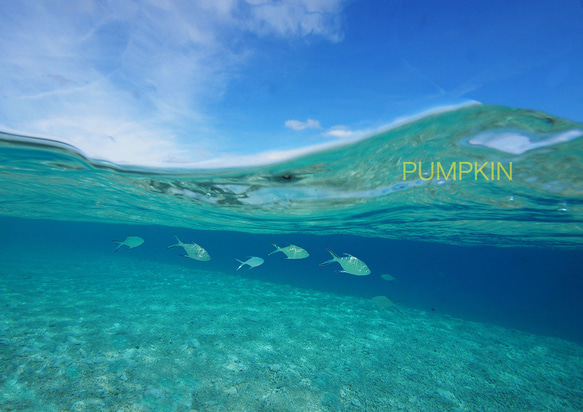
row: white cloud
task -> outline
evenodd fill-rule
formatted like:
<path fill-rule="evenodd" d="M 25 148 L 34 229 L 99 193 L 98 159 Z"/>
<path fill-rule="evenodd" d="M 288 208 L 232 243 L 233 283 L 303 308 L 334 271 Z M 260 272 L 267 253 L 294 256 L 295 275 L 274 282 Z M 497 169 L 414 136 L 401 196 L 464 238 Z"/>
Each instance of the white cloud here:
<path fill-rule="evenodd" d="M 311 119 L 307 119 L 306 123 L 301 121 L 295 120 L 287 120 L 285 123 L 285 127 L 287 127 L 294 130 L 299 131 L 307 129 L 317 129 L 321 128 L 319 121 Z"/>
<path fill-rule="evenodd" d="M 340 138 L 344 139 L 352 137 L 354 134 L 354 132 L 350 130 L 347 126 L 343 126 L 339 125 L 340 126 L 335 126 L 331 128 L 327 131 L 323 133 L 323 136 L 328 137 Z"/>
<path fill-rule="evenodd" d="M 207 109 L 209 104 L 220 100 L 229 82 L 244 65 L 251 53 L 246 44 L 233 50 L 228 40 L 246 31 L 262 35 L 294 36 L 317 35 L 332 40 L 339 37 L 338 15 L 341 10 L 341 0 L 286 0 L 277 2 L 230 0 L 111 2 L 88 0 L 63 6 L 49 0 L 32 2 L 0 2 L 0 13 L 3 17 L 0 27 L 0 123 L 12 131 L 60 140 L 75 145 L 89 156 L 124 163 L 159 165 L 174 159 L 185 159 L 192 162 L 203 161 L 218 151 L 215 121 Z"/>

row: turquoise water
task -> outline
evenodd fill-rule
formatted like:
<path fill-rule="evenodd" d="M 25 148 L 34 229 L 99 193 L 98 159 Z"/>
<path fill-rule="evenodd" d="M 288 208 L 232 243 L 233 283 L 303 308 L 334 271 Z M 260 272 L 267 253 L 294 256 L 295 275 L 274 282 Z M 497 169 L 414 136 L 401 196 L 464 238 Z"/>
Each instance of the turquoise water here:
<path fill-rule="evenodd" d="M 206 170 L 152 169 L 122 166 L 88 158 L 71 146 L 29 137 L 1 134 L 0 146 L 0 410 L 217 410 L 331 411 L 350 410 L 583 410 L 582 254 L 583 226 L 583 125 L 541 113 L 504 107 L 478 105 L 418 119 L 359 142 L 275 164 L 248 168 Z M 326 249 L 360 258 L 371 270 L 369 277 L 338 273 L 340 264 L 318 265 L 332 257 Z M 182 258 L 174 234 L 186 243 L 195 242 L 209 252 L 209 262 Z M 272 254 L 273 244 L 298 244 L 311 254 L 304 260 L 283 260 L 283 253 Z M 139 235 L 145 242 L 130 250 L 111 241 Z M 256 268 L 235 270 L 249 256 L 261 257 L 265 262 Z M 437 178 L 438 161 L 446 173 L 455 164 L 455 175 Z M 478 172 L 458 173 L 467 166 L 486 165 Z M 387 297 L 394 304 L 378 305 L 372 297 Z"/>

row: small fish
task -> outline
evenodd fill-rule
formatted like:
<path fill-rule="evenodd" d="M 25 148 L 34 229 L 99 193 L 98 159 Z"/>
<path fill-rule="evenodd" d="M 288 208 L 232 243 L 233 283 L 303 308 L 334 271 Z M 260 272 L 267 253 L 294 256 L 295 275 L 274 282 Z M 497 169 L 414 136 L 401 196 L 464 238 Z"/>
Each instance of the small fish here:
<path fill-rule="evenodd" d="M 380 277 L 385 280 L 388 281 L 395 281 L 396 279 L 396 278 L 389 274 L 382 274 Z"/>
<path fill-rule="evenodd" d="M 283 252 L 287 257 L 286 259 L 303 259 L 308 257 L 309 253 L 301 247 L 291 244 L 283 248 L 278 247 L 276 244 L 272 243 L 272 245 L 277 249 L 272 252 L 269 255 L 279 252 Z"/>
<path fill-rule="evenodd" d="M 193 242 L 189 244 L 184 243 L 175 235 L 178 242 L 177 244 L 166 247 L 168 248 L 181 247 L 185 249 L 186 255 L 181 255 L 181 256 L 201 261 L 208 261 L 211 259 L 210 256 L 206 250 L 197 244 Z"/>
<path fill-rule="evenodd" d="M 144 239 L 140 237 L 134 236 L 129 236 L 123 241 L 119 241 L 113 240 L 113 242 L 118 243 L 119 243 L 119 245 L 115 250 L 114 252 L 116 252 L 124 245 L 125 245 L 130 249 L 137 247 L 144 243 Z"/>
<path fill-rule="evenodd" d="M 384 296 L 376 296 L 370 299 L 376 303 L 376 304 L 382 308 L 393 311 L 393 309 L 402 314 L 402 313 L 396 306 L 400 301 L 396 302 L 392 302 L 388 297 Z"/>
<path fill-rule="evenodd" d="M 235 270 L 238 270 L 245 265 L 249 265 L 249 270 L 256 267 L 261 265 L 264 263 L 264 259 L 263 259 L 259 257 L 250 257 L 249 259 L 243 262 L 243 261 L 236 259 L 241 265 Z"/>
<path fill-rule="evenodd" d="M 346 273 L 358 276 L 365 276 L 370 274 L 371 272 L 367 265 L 364 262 L 353 256 L 345 253 L 346 257 L 339 257 L 333 252 L 329 249 L 325 249 L 334 257 L 332 259 L 327 261 L 320 264 L 320 267 L 334 262 L 338 262 L 342 266 L 343 270 L 338 272 L 342 273 Z"/>

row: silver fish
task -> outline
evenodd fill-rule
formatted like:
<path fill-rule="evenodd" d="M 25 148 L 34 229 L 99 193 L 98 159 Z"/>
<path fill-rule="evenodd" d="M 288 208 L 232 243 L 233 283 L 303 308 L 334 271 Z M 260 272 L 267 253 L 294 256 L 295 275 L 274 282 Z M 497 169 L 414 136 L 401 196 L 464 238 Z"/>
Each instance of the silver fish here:
<path fill-rule="evenodd" d="M 245 261 L 244 262 L 238 259 L 236 259 L 241 265 L 235 270 L 238 270 L 245 265 L 249 265 L 249 269 L 251 269 L 261 265 L 264 263 L 264 259 L 263 259 L 259 257 L 251 257 Z"/>
<path fill-rule="evenodd" d="M 278 247 L 276 244 L 272 243 L 272 245 L 277 249 L 272 252 L 268 254 L 271 255 L 278 252 L 282 252 L 288 257 L 285 259 L 303 259 L 308 257 L 309 253 L 301 247 L 291 244 L 283 248 Z"/>
<path fill-rule="evenodd" d="M 114 252 L 116 252 L 124 245 L 128 247 L 128 249 L 131 249 L 139 246 L 144 243 L 144 239 L 140 237 L 134 236 L 129 236 L 123 241 L 118 241 L 114 240 L 113 242 L 119 243 L 119 245 L 115 250 Z"/>
<path fill-rule="evenodd" d="M 342 273 L 346 273 L 358 276 L 365 276 L 370 274 L 371 272 L 367 265 L 359 259 L 349 254 L 345 253 L 346 257 L 339 257 L 333 252 L 329 248 L 328 251 L 333 257 L 331 260 L 321 263 L 320 266 L 326 265 L 334 262 L 338 262 L 342 266 L 343 270 L 338 272 Z"/>
<path fill-rule="evenodd" d="M 166 247 L 168 248 L 181 247 L 185 249 L 186 255 L 181 256 L 186 257 L 196 260 L 203 261 L 208 261 L 211 259 L 210 256 L 206 250 L 197 244 L 193 242 L 189 244 L 184 243 L 175 235 L 178 242 L 177 244 Z"/>

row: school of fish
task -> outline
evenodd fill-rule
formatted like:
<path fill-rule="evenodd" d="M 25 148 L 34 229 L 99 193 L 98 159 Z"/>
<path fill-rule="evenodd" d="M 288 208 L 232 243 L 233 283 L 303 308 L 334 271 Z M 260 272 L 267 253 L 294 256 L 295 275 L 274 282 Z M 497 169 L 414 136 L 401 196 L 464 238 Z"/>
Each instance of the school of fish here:
<path fill-rule="evenodd" d="M 349 254 L 345 253 L 345 257 L 340 257 L 328 248 L 327 250 L 332 255 L 332 259 L 320 264 L 322 266 L 335 262 L 339 263 L 343 270 L 336 272 L 351 274 L 357 276 L 368 276 L 371 272 L 367 265 L 361 260 Z M 175 235 L 177 243 L 166 247 L 171 248 L 182 247 L 186 254 L 180 256 L 200 261 L 209 261 L 211 258 L 208 252 L 202 247 L 194 242 L 188 243 L 183 242 Z M 294 260 L 309 258 L 309 254 L 305 249 L 293 244 L 284 247 L 280 247 L 276 244 L 272 244 L 276 249 L 267 255 L 270 256 L 281 251 L 287 257 L 283 260 Z M 123 241 L 112 241 L 120 244 L 115 250 L 116 252 L 124 245 L 131 249 L 139 246 L 144 243 L 144 239 L 137 236 L 129 236 Z M 244 261 L 236 259 L 240 264 L 236 271 L 247 265 L 251 269 L 259 266 L 264 263 L 264 259 L 256 256 L 250 256 Z"/>
<path fill-rule="evenodd" d="M 332 258 L 320 264 L 321 267 L 333 263 L 338 263 L 342 269 L 335 272 L 350 274 L 356 276 L 367 276 L 371 274 L 371 271 L 365 262 L 350 254 L 346 253 L 341 257 L 336 254 L 330 249 L 325 249 L 331 254 Z M 175 236 L 177 243 L 167 247 L 167 249 L 179 247 L 183 248 L 186 254 L 180 255 L 194 260 L 203 261 L 207 261 L 211 260 L 209 253 L 202 247 L 196 243 L 184 243 L 176 234 Z M 304 259 L 309 257 L 309 253 L 304 249 L 299 246 L 292 244 L 282 247 L 272 243 L 275 248 L 268 256 L 281 252 L 286 256 L 283 260 L 295 260 Z M 143 245 L 144 239 L 137 236 L 129 236 L 123 241 L 112 241 L 119 244 L 114 252 L 116 252 L 123 246 L 127 246 L 128 250 Z M 240 265 L 235 269 L 238 270 L 247 265 L 251 269 L 258 267 L 264 263 L 264 259 L 256 256 L 248 256 L 246 260 L 235 259 Z M 395 303 L 385 296 L 376 296 L 371 299 L 380 307 L 391 311 L 394 309 L 401 313 Z M 391 275 L 382 273 L 381 278 L 388 281 L 393 281 L 396 279 Z"/>

